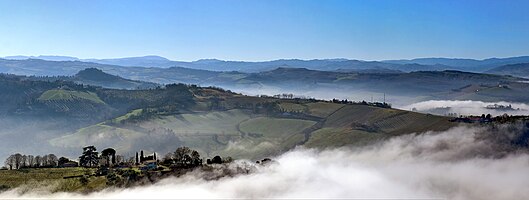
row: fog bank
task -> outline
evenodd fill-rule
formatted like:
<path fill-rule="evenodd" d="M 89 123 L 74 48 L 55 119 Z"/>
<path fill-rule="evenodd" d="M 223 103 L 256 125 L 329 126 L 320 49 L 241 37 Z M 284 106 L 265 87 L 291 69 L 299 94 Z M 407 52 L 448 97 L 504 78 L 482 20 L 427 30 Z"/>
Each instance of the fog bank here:
<path fill-rule="evenodd" d="M 526 130 L 522 126 L 517 128 L 507 127 L 499 127 L 494 129 L 459 127 L 440 133 L 430 132 L 418 135 L 413 134 L 395 137 L 376 145 L 360 148 L 344 148 L 321 150 L 298 148 L 274 159 L 279 163 L 266 166 L 257 166 L 248 162 L 240 162 L 232 164 L 237 166 L 246 165 L 257 169 L 251 174 L 206 181 L 201 172 L 195 172 L 179 178 L 167 178 L 153 185 L 126 189 L 110 189 L 87 195 L 64 193 L 28 193 L 20 195 L 16 189 L 0 194 L 0 199 L 17 197 L 30 198 L 37 197 L 58 198 L 139 199 L 159 199 L 194 198 L 198 199 L 223 198 L 374 198 L 407 199 L 411 198 L 470 199 L 529 199 L 529 192 L 526 188 L 529 183 L 529 157 L 526 151 L 526 145 L 514 142 L 524 137 Z"/>
<path fill-rule="evenodd" d="M 522 103 L 506 102 L 502 101 L 498 102 L 489 102 L 466 100 L 462 101 L 454 100 L 430 100 L 412 104 L 404 106 L 398 108 L 406 110 L 411 110 L 416 109 L 416 111 L 421 112 L 433 114 L 445 115 L 449 113 L 456 113 L 459 115 L 473 115 L 490 114 L 494 116 L 498 116 L 506 113 L 510 115 L 529 115 L 529 105 Z M 493 106 L 494 104 L 506 106 L 512 105 L 512 109 L 487 109 L 486 106 Z"/>

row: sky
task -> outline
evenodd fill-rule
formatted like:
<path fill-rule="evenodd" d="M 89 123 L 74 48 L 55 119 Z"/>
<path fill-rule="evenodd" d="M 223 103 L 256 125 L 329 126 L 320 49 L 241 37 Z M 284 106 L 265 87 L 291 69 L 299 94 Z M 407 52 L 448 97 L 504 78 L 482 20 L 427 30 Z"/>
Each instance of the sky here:
<path fill-rule="evenodd" d="M 302 59 L 342 58 L 369 60 L 404 59 L 427 57 L 476 58 L 505 57 L 529 55 L 529 1 L 523 0 L 496 1 L 482 0 L 367 0 L 363 1 L 349 0 L 217 0 L 206 1 L 198 0 L 189 1 L 169 0 L 146 1 L 104 0 L 81 1 L 57 0 L 0 0 L 0 56 L 25 55 L 60 55 L 84 58 L 108 58 L 153 55 L 158 55 L 174 60 L 189 61 L 210 58 L 230 60 L 257 61 L 294 58 Z"/>

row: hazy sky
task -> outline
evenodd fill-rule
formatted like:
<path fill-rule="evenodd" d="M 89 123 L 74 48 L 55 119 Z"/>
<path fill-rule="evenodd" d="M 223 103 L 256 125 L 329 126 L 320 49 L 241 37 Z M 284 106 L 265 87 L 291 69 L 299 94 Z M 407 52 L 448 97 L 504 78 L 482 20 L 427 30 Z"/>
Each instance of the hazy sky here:
<path fill-rule="evenodd" d="M 177 60 L 194 60 L 204 58 L 214 58 L 230 60 L 265 60 L 283 58 L 311 59 L 316 58 L 345 58 L 373 60 L 424 57 L 454 57 L 477 58 L 529 55 L 529 1 L 445 0 L 419 0 L 415 1 L 393 0 L 338 1 L 334 0 L 262 0 L 258 1 L 246 0 L 179 1 L 175 0 L 159 1 L 132 1 L 104 0 L 98 1 L 0 0 L 0 56 L 17 55 L 66 55 L 84 58 L 103 58 L 148 55 L 158 55 Z"/>

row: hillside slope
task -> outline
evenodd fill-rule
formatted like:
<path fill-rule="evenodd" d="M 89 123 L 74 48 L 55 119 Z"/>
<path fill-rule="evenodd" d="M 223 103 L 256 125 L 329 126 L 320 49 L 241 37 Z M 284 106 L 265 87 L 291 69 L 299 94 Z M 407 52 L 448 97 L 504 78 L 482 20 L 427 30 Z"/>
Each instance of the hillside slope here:
<path fill-rule="evenodd" d="M 529 63 L 519 63 L 517 64 L 513 64 L 500 66 L 495 68 L 493 68 L 487 71 L 487 73 L 498 74 L 504 75 L 508 75 L 520 77 L 529 77 Z"/>
<path fill-rule="evenodd" d="M 312 99 L 283 99 L 267 97 L 254 97 L 237 94 L 218 88 L 178 84 L 147 90 L 121 90 L 81 85 L 66 81 L 36 81 L 29 77 L 2 75 L 0 89 L 4 95 L 0 97 L 1 105 L 0 116 L 17 119 L 6 119 L 15 122 L 7 133 L 0 130 L 4 139 L 0 143 L 5 146 L 19 146 L 25 140 L 11 140 L 11 138 L 38 137 L 40 143 L 23 145 L 22 150 L 31 151 L 35 149 L 50 149 L 54 152 L 75 157 L 82 146 L 95 145 L 100 148 L 115 147 L 121 154 L 129 156 L 134 152 L 141 150 L 164 153 L 183 145 L 191 147 L 208 156 L 218 155 L 254 159 L 274 155 L 291 149 L 299 145 L 322 148 L 347 145 L 361 145 L 370 143 L 396 135 L 423 132 L 429 130 L 444 130 L 457 124 L 449 122 L 447 118 L 361 104 L 348 104 L 334 103 Z M 31 131 L 17 131 L 29 126 L 33 127 Z"/>
<path fill-rule="evenodd" d="M 365 145 L 397 135 L 413 133 L 419 133 L 431 130 L 445 130 L 457 124 L 449 122 L 448 118 L 399 110 L 362 105 L 348 105 L 325 102 L 280 100 L 276 99 L 267 99 L 272 105 L 276 105 L 273 111 L 255 111 L 255 104 L 244 106 L 229 106 L 248 102 L 248 97 L 240 96 L 233 96 L 219 101 L 224 106 L 221 110 L 201 111 L 172 115 L 160 115 L 142 120 L 127 120 L 116 123 L 112 120 L 83 129 L 77 131 L 71 134 L 50 140 L 51 145 L 66 148 L 79 148 L 85 145 L 92 144 L 99 146 L 112 146 L 123 152 L 130 154 L 141 149 L 151 152 L 165 152 L 173 150 L 177 146 L 184 145 L 197 149 L 204 155 L 211 157 L 215 155 L 228 156 L 239 158 L 255 159 L 278 154 L 293 148 L 298 145 L 305 145 L 309 147 L 324 148 L 334 146 L 357 145 Z M 300 110 L 288 110 L 287 108 L 304 108 Z M 256 97 L 254 102 L 263 101 Z"/>

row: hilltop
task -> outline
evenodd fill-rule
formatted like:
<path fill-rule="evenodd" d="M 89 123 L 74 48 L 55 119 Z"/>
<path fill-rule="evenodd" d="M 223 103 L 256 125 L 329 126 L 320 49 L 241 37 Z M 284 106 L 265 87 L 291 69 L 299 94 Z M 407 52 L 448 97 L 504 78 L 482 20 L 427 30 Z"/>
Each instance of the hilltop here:
<path fill-rule="evenodd" d="M 119 76 L 113 75 L 106 73 L 99 69 L 95 68 L 87 68 L 80 71 L 76 74 L 69 80 L 71 80 L 77 83 L 89 85 L 105 87 L 105 88 L 124 89 L 144 89 L 155 88 L 161 85 L 149 82 L 132 80 L 123 78 Z"/>

